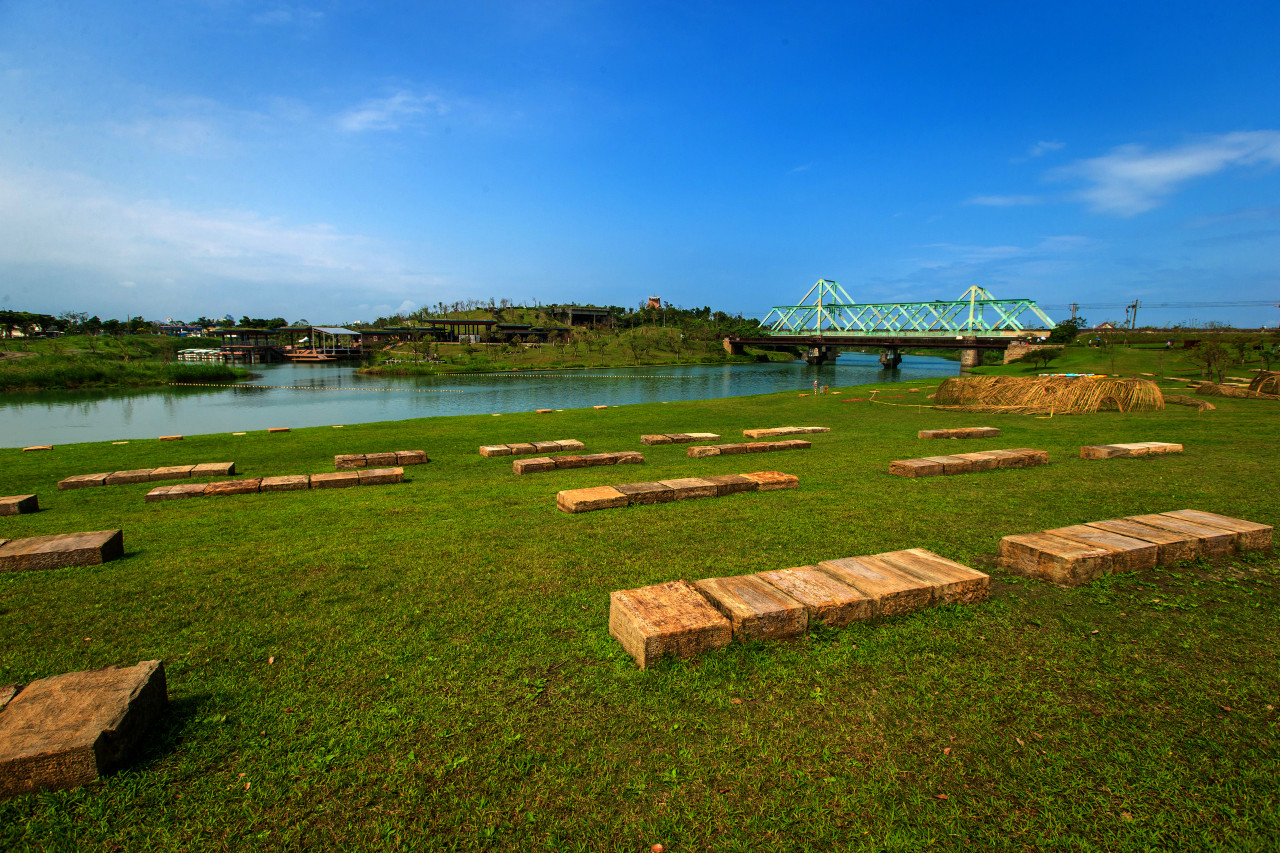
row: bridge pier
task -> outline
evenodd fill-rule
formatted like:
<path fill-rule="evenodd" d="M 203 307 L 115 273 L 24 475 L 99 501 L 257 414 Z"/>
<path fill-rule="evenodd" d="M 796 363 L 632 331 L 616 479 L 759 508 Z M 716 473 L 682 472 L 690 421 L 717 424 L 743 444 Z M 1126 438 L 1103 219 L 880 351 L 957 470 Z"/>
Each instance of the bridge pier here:
<path fill-rule="evenodd" d="M 886 347 L 880 355 L 879 360 L 881 367 L 888 370 L 897 369 L 900 365 L 902 361 L 902 355 L 897 347 Z"/>
<path fill-rule="evenodd" d="M 960 363 L 962 368 L 972 368 L 981 366 L 983 359 L 983 354 L 982 350 L 975 347 L 961 348 L 960 355 Z M 966 343 L 973 343 L 972 338 Z"/>
<path fill-rule="evenodd" d="M 744 346 L 741 342 L 733 341 L 731 338 L 727 337 L 723 339 L 723 345 L 726 352 L 731 355 L 744 355 Z"/>
<path fill-rule="evenodd" d="M 839 346 L 817 345 L 809 348 L 804 359 L 811 365 L 818 366 L 826 363 L 829 361 L 835 361 L 839 353 Z"/>

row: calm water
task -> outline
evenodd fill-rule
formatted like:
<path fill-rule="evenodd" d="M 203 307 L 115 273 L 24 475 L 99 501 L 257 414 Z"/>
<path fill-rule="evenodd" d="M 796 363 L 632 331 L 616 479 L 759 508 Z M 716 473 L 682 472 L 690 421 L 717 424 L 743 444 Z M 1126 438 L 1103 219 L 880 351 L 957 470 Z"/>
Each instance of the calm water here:
<path fill-rule="evenodd" d="M 259 378 L 236 387 L 201 388 L 179 387 L 133 391 L 44 392 L 0 395 L 0 446 L 9 447 L 264 429 L 275 426 L 304 427 L 468 414 L 528 411 L 538 408 L 575 408 L 660 401 L 693 400 L 811 389 L 814 381 L 836 388 L 875 382 L 903 381 L 959 375 L 959 363 L 936 358 L 907 356 L 898 371 L 880 371 L 876 354 L 842 354 L 835 364 L 816 368 L 801 362 L 743 365 L 664 367 L 410 378 L 368 377 L 357 375 L 352 368 L 315 365 L 254 365 Z"/>

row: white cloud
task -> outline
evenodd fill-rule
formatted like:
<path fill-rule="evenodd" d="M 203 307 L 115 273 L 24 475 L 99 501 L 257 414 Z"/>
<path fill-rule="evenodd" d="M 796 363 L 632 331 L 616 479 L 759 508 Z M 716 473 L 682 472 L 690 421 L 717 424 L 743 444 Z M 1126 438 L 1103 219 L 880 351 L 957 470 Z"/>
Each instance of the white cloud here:
<path fill-rule="evenodd" d="M 378 130 L 398 130 L 407 125 L 417 125 L 426 117 L 446 115 L 450 108 L 440 97 L 430 94 L 416 94 L 402 89 L 391 96 L 368 100 L 338 117 L 338 126 L 344 130 L 355 132 Z"/>
<path fill-rule="evenodd" d="M 1083 180 L 1089 185 L 1078 193 L 1078 198 L 1089 203 L 1095 211 L 1124 216 L 1131 216 L 1151 210 L 1188 181 L 1214 174 L 1230 167 L 1273 166 L 1280 164 L 1280 131 L 1249 131 L 1217 135 L 1171 148 L 1153 151 L 1139 145 L 1123 145 L 1100 157 L 1083 160 L 1051 171 L 1049 177 L 1056 180 Z"/>
<path fill-rule="evenodd" d="M 988 195 L 972 197 L 966 200 L 966 204 L 985 206 L 1005 207 L 1035 205 L 1043 203 L 1044 199 L 1040 196 L 1028 195 Z"/>
<path fill-rule="evenodd" d="M 1036 158 L 1052 152 L 1060 150 L 1065 147 L 1065 143 L 1057 141 L 1039 141 L 1029 148 L 1027 156 L 1030 158 Z"/>

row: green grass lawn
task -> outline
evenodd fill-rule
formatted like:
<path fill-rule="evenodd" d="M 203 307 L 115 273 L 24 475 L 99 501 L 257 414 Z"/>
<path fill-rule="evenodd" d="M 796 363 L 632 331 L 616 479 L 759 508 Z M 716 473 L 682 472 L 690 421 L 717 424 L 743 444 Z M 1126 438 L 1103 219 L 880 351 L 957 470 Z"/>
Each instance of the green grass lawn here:
<path fill-rule="evenodd" d="M 2 537 L 122 527 L 127 557 L 102 566 L 0 575 L 0 684 L 145 659 L 164 659 L 173 709 L 138 762 L 99 785 L 0 802 L 0 848 L 20 850 L 645 850 L 659 842 L 669 850 L 1270 850 L 1280 842 L 1280 660 L 1280 563 L 1272 553 L 1120 576 L 1070 591 L 1013 576 L 991 566 L 1001 536 L 1120 516 L 1194 507 L 1275 525 L 1280 411 L 1272 402 L 1214 398 L 1216 409 L 1043 418 L 930 411 L 920 382 L 884 387 L 873 404 L 864 388 L 818 397 L 792 394 L 554 413 L 427 419 L 334 428 L 64 446 L 39 454 L 0 449 L 0 494 L 38 493 L 41 513 L 0 519 Z M 993 574 L 991 601 L 811 633 L 801 642 L 744 644 L 639 671 L 607 632 L 609 591 L 673 580 L 731 575 L 919 546 Z M 56 492 L 55 481 L 71 474 L 229 460 L 248 477 L 333 470 L 333 454 L 423 448 L 432 459 L 399 485 L 143 503 L 148 484 Z M 560 488 L 770 469 L 799 475 L 800 489 L 570 515 L 554 508 Z M 641 447 L 641 433 L 710 431 L 739 442 L 743 428 L 823 424 L 810 450 L 689 460 L 682 445 Z M 513 476 L 510 458 L 480 458 L 481 443 L 580 438 L 591 452 L 643 449 L 646 464 Z M 1051 465 L 909 481 L 886 474 L 891 459 L 1017 446 L 1049 450 Z M 1145 440 L 1184 443 L 1180 457 L 1080 461 L 1080 445 Z M 997 425 L 1000 439 L 917 441 L 919 428 Z"/>

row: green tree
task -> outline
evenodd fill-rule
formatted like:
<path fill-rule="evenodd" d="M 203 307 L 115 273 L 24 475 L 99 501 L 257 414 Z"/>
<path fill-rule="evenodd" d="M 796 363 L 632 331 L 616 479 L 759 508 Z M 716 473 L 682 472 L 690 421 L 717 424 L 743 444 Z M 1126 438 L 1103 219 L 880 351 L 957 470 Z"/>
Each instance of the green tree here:
<path fill-rule="evenodd" d="M 1076 317 L 1059 323 L 1050 333 L 1048 339 L 1049 343 L 1058 343 L 1069 344 L 1074 342 L 1077 336 L 1086 326 L 1086 320 L 1082 317 Z"/>

